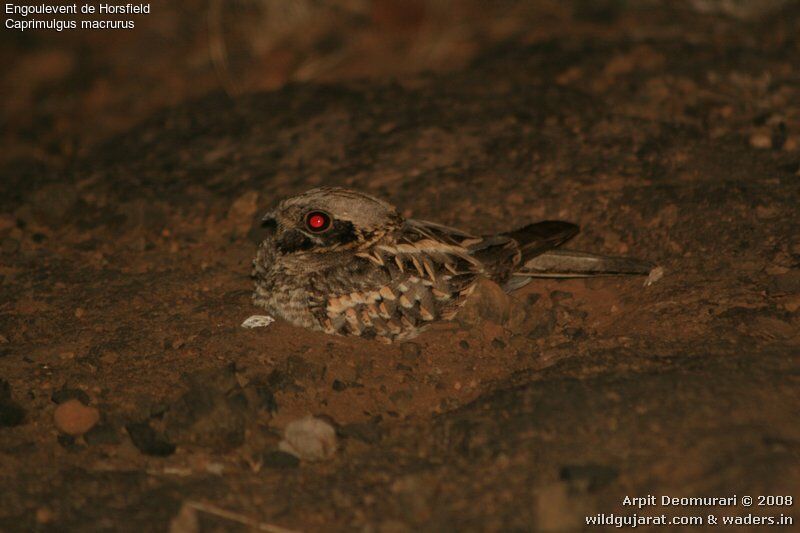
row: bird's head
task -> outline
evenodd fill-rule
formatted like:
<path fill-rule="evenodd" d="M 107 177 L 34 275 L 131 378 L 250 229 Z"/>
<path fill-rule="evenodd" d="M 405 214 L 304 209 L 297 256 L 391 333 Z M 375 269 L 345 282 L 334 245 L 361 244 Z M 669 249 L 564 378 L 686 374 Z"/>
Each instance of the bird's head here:
<path fill-rule="evenodd" d="M 350 250 L 359 250 L 365 248 L 401 226 L 404 220 L 394 206 L 372 196 L 345 188 L 321 187 L 285 199 L 263 217 L 262 225 L 273 232 L 272 238 L 277 252 L 284 255 L 293 254 L 306 254 Z"/>

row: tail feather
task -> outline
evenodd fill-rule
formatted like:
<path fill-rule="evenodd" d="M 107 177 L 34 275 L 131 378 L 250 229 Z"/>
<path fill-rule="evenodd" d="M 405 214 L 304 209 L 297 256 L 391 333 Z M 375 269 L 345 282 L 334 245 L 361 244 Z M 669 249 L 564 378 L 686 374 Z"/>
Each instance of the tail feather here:
<path fill-rule="evenodd" d="M 527 284 L 534 278 L 571 278 L 618 275 L 648 275 L 654 265 L 648 262 L 630 258 L 600 255 L 557 248 L 579 233 L 579 226 L 568 222 L 549 220 L 528 225 L 508 233 L 484 238 L 472 246 L 469 252 L 485 264 L 491 266 L 492 278 L 503 284 L 505 291 L 515 290 Z"/>
<path fill-rule="evenodd" d="M 520 288 L 526 285 L 534 278 L 578 278 L 623 275 L 648 275 L 655 266 L 649 262 L 631 258 L 608 256 L 568 250 L 559 249 L 545 252 L 527 261 L 516 271 L 509 278 L 504 285 L 504 289 L 509 292 Z"/>
<path fill-rule="evenodd" d="M 646 261 L 624 257 L 608 256 L 576 251 L 559 249 L 546 252 L 525 262 L 517 273 L 534 277 L 580 277 L 604 275 L 647 275 L 655 265 Z"/>

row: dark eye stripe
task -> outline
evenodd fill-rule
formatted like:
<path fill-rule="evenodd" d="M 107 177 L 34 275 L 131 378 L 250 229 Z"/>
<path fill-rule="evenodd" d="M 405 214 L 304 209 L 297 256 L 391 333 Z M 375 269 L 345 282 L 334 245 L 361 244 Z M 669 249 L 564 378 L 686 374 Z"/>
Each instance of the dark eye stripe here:
<path fill-rule="evenodd" d="M 357 240 L 358 236 L 352 223 L 348 221 L 335 220 L 333 223 L 332 228 L 326 235 L 326 240 L 339 244 L 346 244 Z"/>

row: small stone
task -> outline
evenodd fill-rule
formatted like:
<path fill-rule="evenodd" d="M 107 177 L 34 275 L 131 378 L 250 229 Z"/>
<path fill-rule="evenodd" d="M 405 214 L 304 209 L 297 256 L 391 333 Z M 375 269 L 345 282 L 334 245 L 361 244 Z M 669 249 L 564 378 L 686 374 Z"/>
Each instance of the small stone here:
<path fill-rule="evenodd" d="M 337 445 L 336 432 L 332 425 L 318 418 L 308 417 L 302 419 L 294 420 L 287 425 L 284 432 L 284 440 L 279 443 L 279 450 L 292 454 L 303 460 L 316 461 L 330 458 L 335 454 Z"/>
<path fill-rule="evenodd" d="M 794 313 L 800 310 L 800 295 L 798 295 L 785 301 L 783 305 L 785 309 L 791 313 Z M 2 352 L 0 349 L 0 355 Z"/>
<path fill-rule="evenodd" d="M 749 143 L 753 148 L 762 149 L 768 149 L 772 148 L 772 139 L 770 135 L 766 133 L 762 132 L 756 132 L 750 136 Z"/>
<path fill-rule="evenodd" d="M 46 524 L 52 522 L 54 518 L 53 512 L 49 508 L 45 507 L 41 507 L 36 510 L 35 517 L 37 523 L 42 524 Z"/>
<path fill-rule="evenodd" d="M 273 323 L 276 320 L 272 317 L 267 315 L 252 315 L 245 320 L 241 325 L 241 327 L 251 329 L 255 328 L 266 327 Z"/>
<path fill-rule="evenodd" d="M 651 285 L 663 278 L 665 271 L 663 267 L 657 266 L 651 270 L 649 274 L 644 283 L 645 288 L 646 287 Z"/>
<path fill-rule="evenodd" d="M 54 415 L 54 421 L 57 428 L 63 433 L 73 436 L 77 436 L 82 435 L 94 427 L 100 420 L 100 413 L 96 408 L 85 405 L 76 399 L 70 399 L 60 404 L 56 409 Z"/>
<path fill-rule="evenodd" d="M 74 316 L 79 319 L 83 317 L 85 314 L 86 313 L 84 309 L 79 307 L 77 308 L 76 308 L 74 312 Z"/>

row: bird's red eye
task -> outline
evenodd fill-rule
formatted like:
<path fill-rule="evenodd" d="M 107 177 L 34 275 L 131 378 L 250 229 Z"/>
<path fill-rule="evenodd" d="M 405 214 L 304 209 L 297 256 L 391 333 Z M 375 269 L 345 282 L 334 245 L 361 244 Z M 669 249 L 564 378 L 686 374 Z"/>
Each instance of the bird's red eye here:
<path fill-rule="evenodd" d="M 325 212 L 314 211 L 306 214 L 306 225 L 309 230 L 313 232 L 322 232 L 328 229 L 331 223 L 330 218 Z"/>

